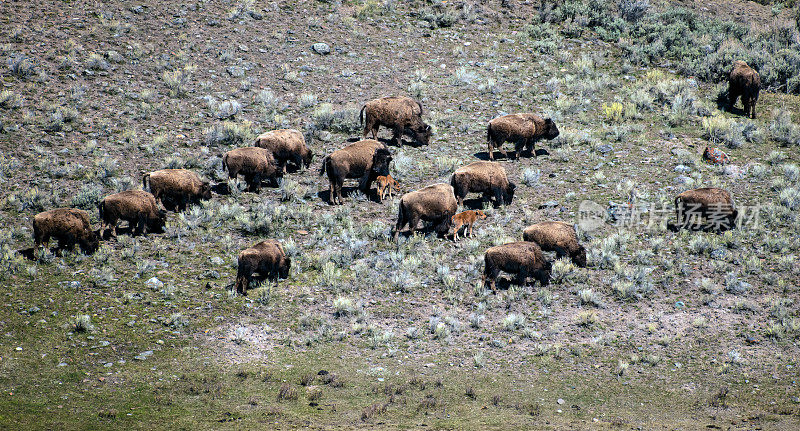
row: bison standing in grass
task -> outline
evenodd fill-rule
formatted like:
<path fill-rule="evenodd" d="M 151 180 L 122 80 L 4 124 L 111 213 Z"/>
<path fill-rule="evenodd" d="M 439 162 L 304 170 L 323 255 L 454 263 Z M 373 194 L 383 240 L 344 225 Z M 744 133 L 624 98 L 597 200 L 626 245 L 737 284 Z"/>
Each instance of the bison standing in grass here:
<path fill-rule="evenodd" d="M 281 171 L 285 174 L 287 162 L 291 162 L 298 170 L 304 167 L 309 167 L 312 161 L 313 155 L 311 151 L 307 146 L 303 135 L 300 131 L 293 129 L 280 129 L 267 132 L 260 135 L 256 138 L 254 146 L 270 150 L 272 153 Z"/>
<path fill-rule="evenodd" d="M 505 141 L 511 141 L 515 143 L 515 156 L 520 154 L 521 149 L 525 147 L 529 155 L 536 156 L 535 149 L 535 142 L 541 139 L 552 140 L 559 136 L 559 131 L 552 119 L 529 113 L 520 113 L 502 116 L 494 119 L 489 122 L 487 129 L 488 151 L 490 160 L 494 160 L 494 149 L 498 148 L 503 156 L 507 158 L 507 152 L 501 148 Z"/>
<path fill-rule="evenodd" d="M 371 131 L 373 139 L 377 139 L 377 133 L 381 125 L 393 129 L 393 139 L 398 147 L 402 144 L 401 137 L 403 133 L 408 133 L 414 137 L 416 141 L 423 145 L 428 145 L 432 132 L 431 127 L 422 121 L 422 105 L 417 101 L 408 97 L 385 97 L 368 101 L 361 109 L 359 117 L 361 124 L 364 124 L 363 139 Z"/>
<path fill-rule="evenodd" d="M 743 61 L 737 59 L 734 63 L 729 76 L 729 87 L 728 91 L 729 103 L 729 109 L 735 105 L 737 98 L 741 97 L 745 115 L 753 119 L 756 119 L 755 106 L 759 96 L 761 81 L 758 73 Z"/>
<path fill-rule="evenodd" d="M 129 190 L 107 196 L 99 203 L 99 214 L 101 222 L 101 233 L 105 233 L 110 226 L 113 236 L 117 236 L 117 224 L 119 220 L 127 221 L 134 235 L 139 235 L 145 232 L 158 233 L 164 233 L 166 212 L 159 209 L 154 196 L 150 193 L 139 190 Z"/>
<path fill-rule="evenodd" d="M 211 187 L 209 182 L 201 180 L 198 174 L 192 171 L 184 169 L 164 169 L 144 174 L 142 182 L 145 189 L 149 188 L 156 201 L 161 201 L 167 209 L 185 210 L 189 203 L 195 203 L 202 199 L 206 200 L 211 198 Z"/>
<path fill-rule="evenodd" d="M 434 230 L 441 236 L 447 234 L 452 224 L 452 218 L 458 207 L 457 201 L 453 191 L 453 187 L 444 183 L 438 183 L 403 195 L 400 200 L 398 218 L 392 239 L 397 240 L 401 229 L 407 225 L 409 234 L 413 234 L 420 220 L 434 223 Z"/>
<path fill-rule="evenodd" d="M 33 219 L 34 244 L 34 254 L 43 245 L 48 248 L 50 237 L 55 238 L 58 242 L 57 253 L 64 249 L 72 250 L 77 243 L 85 254 L 94 253 L 99 247 L 99 237 L 98 232 L 92 231 L 88 213 L 83 210 L 72 208 L 58 208 L 36 214 Z"/>
<path fill-rule="evenodd" d="M 677 225 L 669 226 L 671 230 L 676 231 L 682 228 L 686 228 L 694 230 L 702 229 L 718 231 L 728 230 L 735 227 L 739 211 L 735 209 L 731 194 L 725 190 L 717 188 L 699 188 L 686 191 L 676 196 L 675 201 Z"/>
<path fill-rule="evenodd" d="M 253 279 L 262 280 L 268 279 L 273 280 L 280 278 L 287 278 L 291 264 L 290 258 L 286 256 L 285 252 L 280 242 L 273 240 L 266 240 L 256 244 L 251 247 L 244 250 L 238 255 L 238 267 L 235 288 L 237 292 L 246 295 L 250 283 Z M 257 272 L 258 276 L 254 276 Z"/>
<path fill-rule="evenodd" d="M 278 178 L 283 177 L 283 170 L 279 168 L 271 151 L 263 148 L 255 147 L 244 147 L 229 151 L 223 155 L 222 160 L 223 169 L 228 171 L 229 178 L 234 179 L 240 174 L 244 176 L 245 180 L 248 185 L 248 191 L 253 192 L 259 192 L 263 180 L 270 180 L 274 186 L 278 186 Z"/>
<path fill-rule="evenodd" d="M 552 251 L 556 252 L 556 257 L 560 258 L 564 256 L 569 256 L 575 265 L 579 267 L 585 267 L 587 262 L 586 251 L 584 247 L 580 244 L 574 227 L 570 224 L 559 221 L 545 221 L 530 226 L 524 229 L 523 234 L 524 241 L 535 242 L 543 251 Z"/>
<path fill-rule="evenodd" d="M 496 293 L 495 281 L 501 270 L 516 275 L 515 280 L 519 285 L 524 285 L 528 277 L 534 277 L 543 285 L 547 285 L 550 279 L 551 265 L 545 258 L 539 246 L 532 242 L 523 241 L 509 243 L 487 249 L 484 259 L 486 263 L 482 280 L 485 287 L 487 285 Z"/>
<path fill-rule="evenodd" d="M 494 197 L 495 202 L 495 206 L 506 205 L 511 204 L 516 187 L 514 183 L 508 181 L 506 171 L 504 167 L 498 163 L 483 161 L 478 161 L 457 169 L 452 176 L 450 183 L 452 186 L 459 205 L 463 205 L 463 199 L 469 193 L 482 193 L 484 198 L 488 196 Z"/>
<path fill-rule="evenodd" d="M 378 176 L 389 175 L 389 166 L 392 156 L 386 145 L 375 140 L 366 139 L 353 143 L 335 151 L 323 159 L 320 175 L 327 173 L 330 185 L 330 193 L 329 200 L 331 204 L 342 204 L 342 189 L 345 178 L 359 178 L 359 190 L 368 196 L 372 183 Z"/>

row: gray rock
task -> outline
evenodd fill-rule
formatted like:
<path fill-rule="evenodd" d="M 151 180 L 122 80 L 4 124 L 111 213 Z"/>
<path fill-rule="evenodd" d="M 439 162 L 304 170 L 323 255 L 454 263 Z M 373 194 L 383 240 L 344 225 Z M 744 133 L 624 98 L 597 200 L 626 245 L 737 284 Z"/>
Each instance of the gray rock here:
<path fill-rule="evenodd" d="M 613 151 L 613 146 L 609 144 L 603 144 L 596 147 L 596 150 L 602 154 L 607 154 Z"/>
<path fill-rule="evenodd" d="M 60 362 L 58 365 L 58 367 L 63 367 L 69 365 L 65 362 Z"/>
<path fill-rule="evenodd" d="M 154 289 L 159 289 L 163 287 L 164 285 L 165 284 L 156 277 L 152 277 L 145 282 L 145 285 L 150 288 L 156 290 Z"/>
<path fill-rule="evenodd" d="M 550 208 L 554 208 L 559 206 L 559 204 L 558 202 L 554 200 L 550 200 L 545 202 L 539 206 L 539 209 Z"/>
<path fill-rule="evenodd" d="M 682 175 L 675 178 L 675 183 L 678 184 L 688 184 L 693 182 L 694 180 L 690 177 L 683 175 Z"/>
<path fill-rule="evenodd" d="M 130 11 L 133 12 L 135 14 L 140 14 L 144 12 L 144 10 L 143 6 L 139 5 L 138 5 L 130 7 Z"/>
<path fill-rule="evenodd" d="M 312 46 L 312 50 L 318 54 L 323 55 L 325 55 L 330 54 L 331 50 L 329 45 L 325 43 L 321 42 L 317 42 L 319 43 L 314 43 Z"/>
<path fill-rule="evenodd" d="M 711 251 L 710 256 L 713 259 L 719 260 L 724 259 L 727 254 L 727 250 L 720 248 L 718 248 Z"/>
<path fill-rule="evenodd" d="M 557 403 L 560 405 L 564 404 L 565 402 L 563 399 L 559 398 L 558 400 L 557 398 Z"/>
<path fill-rule="evenodd" d="M 228 74 L 232 77 L 236 78 L 240 78 L 245 76 L 245 72 L 243 68 L 238 66 L 230 66 L 225 69 Z"/>
<path fill-rule="evenodd" d="M 255 20 L 261 20 L 263 19 L 263 15 L 261 13 L 254 11 L 251 10 L 247 12 L 250 17 Z"/>
<path fill-rule="evenodd" d="M 153 351 L 151 350 L 147 350 L 149 351 L 145 351 L 134 357 L 135 359 L 140 360 L 144 360 L 148 357 L 153 355 Z"/>
<path fill-rule="evenodd" d="M 691 172 L 691 168 L 685 165 L 681 164 L 679 165 L 677 165 L 674 169 L 674 171 L 678 173 L 685 174 Z"/>
<path fill-rule="evenodd" d="M 211 258 L 210 261 L 213 265 L 221 265 L 224 263 L 223 259 L 217 256 L 215 256 Z"/>

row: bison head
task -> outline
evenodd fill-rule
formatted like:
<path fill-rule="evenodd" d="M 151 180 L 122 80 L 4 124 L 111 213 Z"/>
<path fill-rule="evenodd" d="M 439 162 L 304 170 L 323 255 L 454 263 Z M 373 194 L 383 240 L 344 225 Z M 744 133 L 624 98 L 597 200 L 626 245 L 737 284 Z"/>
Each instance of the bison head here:
<path fill-rule="evenodd" d="M 313 157 L 313 153 L 310 149 L 306 149 L 305 154 L 302 155 L 303 161 L 303 163 L 307 169 L 310 165 L 311 165 Z"/>
<path fill-rule="evenodd" d="M 384 148 L 380 148 L 376 150 L 373 156 L 372 167 L 372 171 L 376 176 L 385 175 L 389 175 L 389 165 L 392 160 L 392 154 L 388 149 Z"/>
<path fill-rule="evenodd" d="M 212 198 L 211 186 L 209 181 L 203 181 L 200 188 L 200 194 L 201 198 L 207 200 Z"/>
<path fill-rule="evenodd" d="M 424 145 L 429 145 L 429 142 L 432 135 L 432 130 L 431 126 L 420 121 L 420 123 L 414 127 L 411 128 L 415 138 L 418 142 Z"/>
<path fill-rule="evenodd" d="M 587 263 L 587 257 L 585 248 L 581 245 L 579 248 L 571 257 L 573 261 L 578 267 L 585 268 Z"/>
<path fill-rule="evenodd" d="M 283 257 L 280 262 L 279 265 L 278 271 L 279 275 L 280 278 L 284 278 L 284 279 L 288 277 L 290 268 L 291 268 L 291 259 L 288 257 Z"/>
<path fill-rule="evenodd" d="M 82 251 L 87 254 L 91 254 L 95 252 L 99 249 L 99 245 L 101 236 L 99 230 L 95 231 L 88 231 L 86 236 L 79 240 L 79 245 Z"/>
<path fill-rule="evenodd" d="M 504 194 L 503 199 L 505 205 L 509 205 L 512 202 L 516 188 L 516 184 L 512 182 L 509 182 Z"/>
<path fill-rule="evenodd" d="M 147 226 L 148 232 L 155 233 L 165 233 L 165 225 L 167 212 L 163 210 L 159 209 L 156 217 L 148 219 Z"/>
<path fill-rule="evenodd" d="M 545 121 L 544 133 L 544 137 L 549 140 L 554 139 L 559 136 L 560 132 L 555 123 L 551 118 L 547 118 L 543 121 Z"/>

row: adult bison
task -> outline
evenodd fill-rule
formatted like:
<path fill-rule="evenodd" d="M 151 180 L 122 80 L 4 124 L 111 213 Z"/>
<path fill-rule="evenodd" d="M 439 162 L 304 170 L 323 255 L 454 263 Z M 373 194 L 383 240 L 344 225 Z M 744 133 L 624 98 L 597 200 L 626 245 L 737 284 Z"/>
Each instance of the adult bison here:
<path fill-rule="evenodd" d="M 484 198 L 488 196 L 494 197 L 495 202 L 495 206 L 506 205 L 510 204 L 513 198 L 516 187 L 514 183 L 508 181 L 506 171 L 504 167 L 497 162 L 479 161 L 457 169 L 451 177 L 450 183 L 452 186 L 459 205 L 463 205 L 463 199 L 469 193 L 482 193 Z"/>
<path fill-rule="evenodd" d="M 304 136 L 300 131 L 293 129 L 280 129 L 267 132 L 260 135 L 256 138 L 254 146 L 267 149 L 271 151 L 281 171 L 285 173 L 287 162 L 291 162 L 296 168 L 309 167 L 312 161 L 313 154 L 306 144 Z"/>
<path fill-rule="evenodd" d="M 408 97 L 396 97 L 392 96 L 371 100 L 362 106 L 359 117 L 361 124 L 364 124 L 363 137 L 364 139 L 371 130 L 373 139 L 377 139 L 377 133 L 381 125 L 393 129 L 393 139 L 398 147 L 402 144 L 401 137 L 403 133 L 408 133 L 414 137 L 416 141 L 423 145 L 428 145 L 432 132 L 431 127 L 422 121 L 422 105 L 417 101 Z"/>
<path fill-rule="evenodd" d="M 742 103 L 744 108 L 745 116 L 756 119 L 755 106 L 758 99 L 761 85 L 760 75 L 744 61 L 738 60 L 734 63 L 729 76 L 729 87 L 728 91 L 729 101 L 729 109 L 735 105 L 737 98 L 741 97 Z"/>
<path fill-rule="evenodd" d="M 587 262 L 586 251 L 584 247 L 580 244 L 574 227 L 570 224 L 559 221 L 545 221 L 530 226 L 524 229 L 523 234 L 524 241 L 535 242 L 543 251 L 555 251 L 557 258 L 569 256 L 573 262 L 580 267 L 585 267 Z"/>
<path fill-rule="evenodd" d="M 495 281 L 501 270 L 516 275 L 516 283 L 523 285 L 528 277 L 534 277 L 543 285 L 547 285 L 550 279 L 551 265 L 545 258 L 539 246 L 532 242 L 523 241 L 509 243 L 487 249 L 484 257 L 485 263 L 484 273 L 482 279 L 484 286 L 488 285 L 496 293 Z"/>
<path fill-rule="evenodd" d="M 211 187 L 208 181 L 201 180 L 198 174 L 192 171 L 184 169 L 163 169 L 144 174 L 142 180 L 143 188 L 147 189 L 149 183 L 149 190 L 157 201 L 161 201 L 167 209 L 180 210 L 184 210 L 189 203 L 195 203 L 202 199 L 206 200 L 211 198 Z"/>
<path fill-rule="evenodd" d="M 728 230 L 735 227 L 739 211 L 735 209 L 731 194 L 725 190 L 717 188 L 699 188 L 680 193 L 675 199 L 677 225 L 670 227 L 673 231 L 681 228 L 698 229 L 708 229 L 718 231 Z"/>
<path fill-rule="evenodd" d="M 129 190 L 106 196 L 99 204 L 99 215 L 101 222 L 101 236 L 111 227 L 113 237 L 117 235 L 117 224 L 119 220 L 127 221 L 134 235 L 139 235 L 145 232 L 158 233 L 164 233 L 166 212 L 159 209 L 154 196 L 150 193 L 140 190 Z"/>
<path fill-rule="evenodd" d="M 452 222 L 452 216 L 457 212 L 458 204 L 451 185 L 443 183 L 439 183 L 425 187 L 419 190 L 410 192 L 403 195 L 400 200 L 398 218 L 392 239 L 397 240 L 401 229 L 407 225 L 409 234 L 413 234 L 420 220 L 432 222 L 438 235 L 445 235 L 450 229 Z"/>
<path fill-rule="evenodd" d="M 320 175 L 327 173 L 330 185 L 330 193 L 329 200 L 331 204 L 342 204 L 342 188 L 345 179 L 352 178 L 359 179 L 359 189 L 367 196 L 373 182 L 379 176 L 389 174 L 389 165 L 392 159 L 391 153 L 384 143 L 373 140 L 367 139 L 353 143 L 335 151 L 323 159 Z"/>
<path fill-rule="evenodd" d="M 48 248 L 51 237 L 58 241 L 56 253 L 60 254 L 63 249 L 72 250 L 77 243 L 85 254 L 94 253 L 99 247 L 100 238 L 97 231 L 92 231 L 88 213 L 83 210 L 72 208 L 58 208 L 36 214 L 33 219 L 34 244 L 34 253 L 43 245 Z"/>
<path fill-rule="evenodd" d="M 244 250 L 238 255 L 238 264 L 237 275 L 235 286 L 236 291 L 244 295 L 246 295 L 250 283 L 253 279 L 262 280 L 266 279 L 275 280 L 282 278 L 287 278 L 291 265 L 291 260 L 286 255 L 281 243 L 276 240 L 266 240 L 256 244 L 251 247 Z M 258 276 L 254 276 L 257 272 Z"/>
<path fill-rule="evenodd" d="M 279 168 L 271 151 L 267 149 L 258 147 L 245 147 L 233 149 L 224 154 L 222 158 L 223 169 L 228 171 L 229 178 L 234 179 L 240 174 L 244 176 L 245 180 L 248 185 L 248 191 L 254 192 L 258 192 L 261 187 L 262 181 L 269 180 L 277 187 L 279 178 L 283 177 L 283 170 Z"/>
<path fill-rule="evenodd" d="M 494 119 L 489 122 L 487 129 L 488 151 L 490 160 L 494 160 L 494 149 L 498 148 L 503 156 L 507 158 L 507 152 L 501 148 L 505 141 L 513 141 L 515 145 L 515 156 L 519 154 L 524 146 L 527 152 L 536 156 L 535 149 L 535 142 L 541 139 L 552 140 L 559 136 L 559 131 L 552 119 L 529 113 L 519 113 L 502 116 Z"/>

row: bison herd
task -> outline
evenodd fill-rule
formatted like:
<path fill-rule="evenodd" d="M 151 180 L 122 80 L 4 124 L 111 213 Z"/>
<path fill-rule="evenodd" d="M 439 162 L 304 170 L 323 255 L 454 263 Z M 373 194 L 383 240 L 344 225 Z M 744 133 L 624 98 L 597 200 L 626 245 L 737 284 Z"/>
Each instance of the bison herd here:
<path fill-rule="evenodd" d="M 134 235 L 164 232 L 167 212 L 159 207 L 159 203 L 167 210 L 182 211 L 187 205 L 212 198 L 211 184 L 187 169 L 164 169 L 143 174 L 143 190 L 130 190 L 105 196 L 98 205 L 101 228 L 93 231 L 86 211 L 72 208 L 59 208 L 36 214 L 33 219 L 34 252 L 54 238 L 58 241 L 57 253 L 78 245 L 85 254 L 98 250 L 100 240 L 108 235 L 116 236 L 118 221 L 125 220 Z M 342 187 L 345 179 L 357 179 L 360 192 L 369 195 L 373 182 L 377 183 L 379 200 L 399 186 L 389 173 L 392 154 L 387 146 L 376 139 L 380 125 L 393 131 L 392 141 L 399 147 L 403 133 L 412 136 L 418 144 L 427 145 L 432 134 L 432 128 L 422 120 L 423 109 L 419 101 L 406 97 L 386 97 L 367 102 L 361 109 L 359 117 L 364 126 L 362 139 L 323 157 L 319 173 L 327 175 L 330 185 L 329 202 L 334 205 L 343 203 Z M 449 184 L 440 182 L 400 196 L 397 220 L 391 236 L 396 241 L 402 230 L 412 235 L 421 220 L 430 223 L 437 234 L 444 236 L 452 232 L 455 241 L 461 228 L 465 227 L 464 236 L 471 235 L 474 222 L 487 217 L 483 212 L 470 210 L 455 214 L 469 193 L 478 193 L 496 206 L 511 205 L 516 187 L 508 178 L 503 166 L 493 161 L 478 161 L 454 170 Z M 485 253 L 483 283 L 495 292 L 495 280 L 501 270 L 515 275 L 517 282 L 524 283 L 529 276 L 546 285 L 550 278 L 551 265 L 542 250 L 555 252 L 557 258 L 568 257 L 580 268 L 587 265 L 586 249 L 580 244 L 574 226 L 561 221 L 545 221 L 525 228 L 522 233 L 523 240 L 489 248 Z M 277 185 L 291 163 L 295 169 L 309 168 L 314 157 L 301 132 L 293 129 L 282 129 L 259 134 L 252 147 L 236 148 L 222 155 L 223 168 L 232 180 L 242 174 L 250 192 L 258 192 L 265 181 Z M 704 228 L 711 224 L 717 231 L 734 227 L 738 214 L 729 191 L 715 188 L 701 188 L 683 192 L 675 198 L 677 224 L 673 228 Z M 488 159 L 493 160 L 495 148 L 507 157 L 503 145 L 507 140 L 515 144 L 515 157 L 525 150 L 529 156 L 536 156 L 535 142 L 541 139 L 552 140 L 559 136 L 559 129 L 552 119 L 529 113 L 518 113 L 494 118 L 487 126 Z M 264 240 L 239 253 L 235 290 L 245 295 L 252 280 L 287 278 L 291 263 L 281 244 L 275 240 Z M 729 77 L 729 104 L 733 105 L 740 96 L 746 115 L 755 119 L 755 107 L 760 87 L 759 75 L 742 61 L 736 61 Z M 371 131 L 372 139 L 365 139 Z"/>

